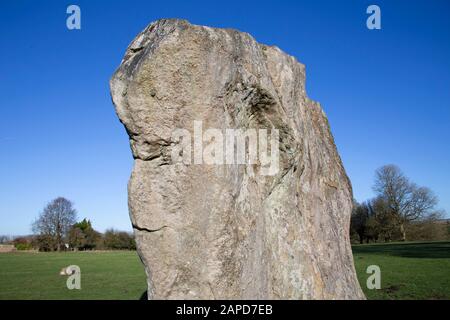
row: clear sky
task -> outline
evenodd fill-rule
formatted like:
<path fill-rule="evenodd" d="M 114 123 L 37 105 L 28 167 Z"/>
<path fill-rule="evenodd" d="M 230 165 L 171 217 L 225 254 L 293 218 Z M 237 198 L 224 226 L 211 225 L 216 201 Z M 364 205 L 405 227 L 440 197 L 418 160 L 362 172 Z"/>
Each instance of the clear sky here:
<path fill-rule="evenodd" d="M 381 1 L 221 1 L 135 1 L 129 0 L 99 1 L 37 1 L 5 0 L 0 2 L 0 38 L 1 42 L 0 79 L 1 114 L 0 121 L 0 234 L 30 234 L 30 224 L 48 201 L 58 196 L 63 196 L 73 201 L 81 218 L 91 218 L 95 228 L 103 232 L 108 226 L 131 231 L 127 207 L 127 183 L 133 162 L 125 131 L 115 115 L 109 92 L 108 81 L 121 59 L 128 44 L 149 23 L 160 18 L 184 18 L 195 24 L 234 28 L 252 34 L 259 42 L 276 45 L 306 65 L 307 75 L 307 92 L 311 98 L 320 102 L 328 116 L 337 146 L 352 182 L 356 199 L 361 201 L 373 196 L 372 189 L 374 170 L 383 164 L 396 163 L 416 183 L 430 187 L 440 197 L 440 207 L 450 212 L 450 127 L 450 0 Z M 382 30 L 366 29 L 366 9 L 372 3 L 381 7 Z M 75 3 L 81 7 L 81 30 L 66 29 L 66 7 Z"/>

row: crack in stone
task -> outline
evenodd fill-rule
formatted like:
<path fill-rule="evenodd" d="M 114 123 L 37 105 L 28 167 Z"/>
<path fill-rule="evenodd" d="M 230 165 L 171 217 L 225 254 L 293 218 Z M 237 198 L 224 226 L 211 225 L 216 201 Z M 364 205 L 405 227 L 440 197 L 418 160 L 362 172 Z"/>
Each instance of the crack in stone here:
<path fill-rule="evenodd" d="M 165 225 L 159 228 L 155 229 L 151 229 L 143 227 L 137 226 L 136 224 L 132 223 L 133 230 L 134 229 L 135 229 L 139 231 L 154 232 L 160 231 L 161 230 L 167 227 L 169 226 Z"/>

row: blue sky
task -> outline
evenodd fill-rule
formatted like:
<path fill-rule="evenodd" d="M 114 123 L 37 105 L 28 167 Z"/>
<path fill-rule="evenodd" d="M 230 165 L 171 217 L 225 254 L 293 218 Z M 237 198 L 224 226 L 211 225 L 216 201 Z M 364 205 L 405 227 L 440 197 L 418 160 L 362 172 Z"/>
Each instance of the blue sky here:
<path fill-rule="evenodd" d="M 1 111 L 0 124 L 0 234 L 30 234 L 30 224 L 48 201 L 60 195 L 73 200 L 81 218 L 87 217 L 93 220 L 94 227 L 103 232 L 108 226 L 131 231 L 127 207 L 127 182 L 133 163 L 125 131 L 115 115 L 109 93 L 108 80 L 120 62 L 128 43 L 148 24 L 156 19 L 174 17 L 188 19 L 191 23 L 220 27 L 229 27 L 251 33 L 259 42 L 276 45 L 306 65 L 307 75 L 307 92 L 311 98 L 320 102 L 328 116 L 337 146 L 352 182 L 356 199 L 360 201 L 374 196 L 371 188 L 375 169 L 384 164 L 395 163 L 416 183 L 430 187 L 440 197 L 440 207 L 450 212 L 449 182 L 450 178 L 450 18 L 450 2 L 445 0 L 421 1 L 256 1 L 224 1 L 220 4 L 212 1 L 52 1 L 0 1 L 0 37 L 1 43 L 0 78 Z M 75 3 L 81 7 L 81 30 L 69 31 L 66 27 L 66 7 Z M 372 3 L 381 7 L 382 30 L 366 29 L 366 9 Z"/>

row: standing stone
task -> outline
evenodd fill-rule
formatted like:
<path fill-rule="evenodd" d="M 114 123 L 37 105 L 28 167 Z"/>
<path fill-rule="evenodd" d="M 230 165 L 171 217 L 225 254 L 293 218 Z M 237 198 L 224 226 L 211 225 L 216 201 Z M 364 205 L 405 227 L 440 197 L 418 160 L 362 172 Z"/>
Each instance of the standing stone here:
<path fill-rule="evenodd" d="M 305 66 L 278 48 L 257 43 L 249 34 L 229 29 L 218 29 L 190 24 L 185 20 L 163 19 L 151 24 L 135 38 L 128 48 L 120 66 L 111 79 L 111 92 L 116 111 L 128 134 L 134 159 L 134 167 L 129 183 L 129 208 L 139 254 L 145 266 L 149 299 L 364 299 L 356 277 L 349 238 L 349 225 L 352 203 L 352 189 L 335 146 L 327 119 L 319 104 L 309 99 L 305 91 Z M 277 171 L 273 174 L 264 173 L 263 162 L 251 164 L 211 164 L 202 160 L 207 145 L 218 140 L 205 138 L 202 151 L 195 150 L 199 143 L 194 138 L 195 120 L 204 132 L 212 127 L 226 133 L 228 129 L 267 129 L 268 134 L 279 131 L 278 148 L 269 149 L 275 142 L 269 139 L 268 153 L 279 150 Z M 174 138 L 174 132 L 178 127 L 191 134 L 192 140 L 188 141 L 192 154 L 179 146 L 187 140 Z M 175 161 L 173 154 L 187 158 L 188 162 Z"/>

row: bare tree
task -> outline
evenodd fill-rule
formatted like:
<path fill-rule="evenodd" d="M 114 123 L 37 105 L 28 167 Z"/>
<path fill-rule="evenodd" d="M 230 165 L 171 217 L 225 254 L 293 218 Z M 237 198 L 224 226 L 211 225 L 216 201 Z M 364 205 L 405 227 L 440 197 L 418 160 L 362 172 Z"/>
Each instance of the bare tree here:
<path fill-rule="evenodd" d="M 423 218 L 430 214 L 437 203 L 437 199 L 430 189 L 424 187 L 420 187 L 410 181 L 401 171 L 396 165 L 386 165 L 376 170 L 374 189 L 378 196 L 385 204 L 385 210 L 388 210 L 389 214 L 396 218 L 396 221 L 400 229 L 402 236 L 402 240 L 406 240 L 406 236 L 405 223 Z"/>
<path fill-rule="evenodd" d="M 11 236 L 5 235 L 0 235 L 0 244 L 7 244 L 11 242 L 12 240 Z"/>
<path fill-rule="evenodd" d="M 351 229 L 358 235 L 360 244 L 362 244 L 366 235 L 367 223 L 367 222 L 369 218 L 369 209 L 367 203 L 365 203 L 359 204 L 355 199 L 353 202 L 353 208 L 351 218 Z"/>
<path fill-rule="evenodd" d="M 76 221 L 76 211 L 73 207 L 73 203 L 70 201 L 62 197 L 58 197 L 46 205 L 39 217 L 32 225 L 33 232 L 39 234 L 41 238 L 44 238 L 51 241 L 51 249 L 60 251 L 64 244 L 64 240 L 70 228 Z"/>
<path fill-rule="evenodd" d="M 383 238 L 385 242 L 389 242 L 393 239 L 398 228 L 398 221 L 397 217 L 390 208 L 386 200 L 382 197 L 378 196 L 371 200 L 370 202 L 372 214 L 375 220 L 372 224 L 375 229 L 377 236 Z"/>

